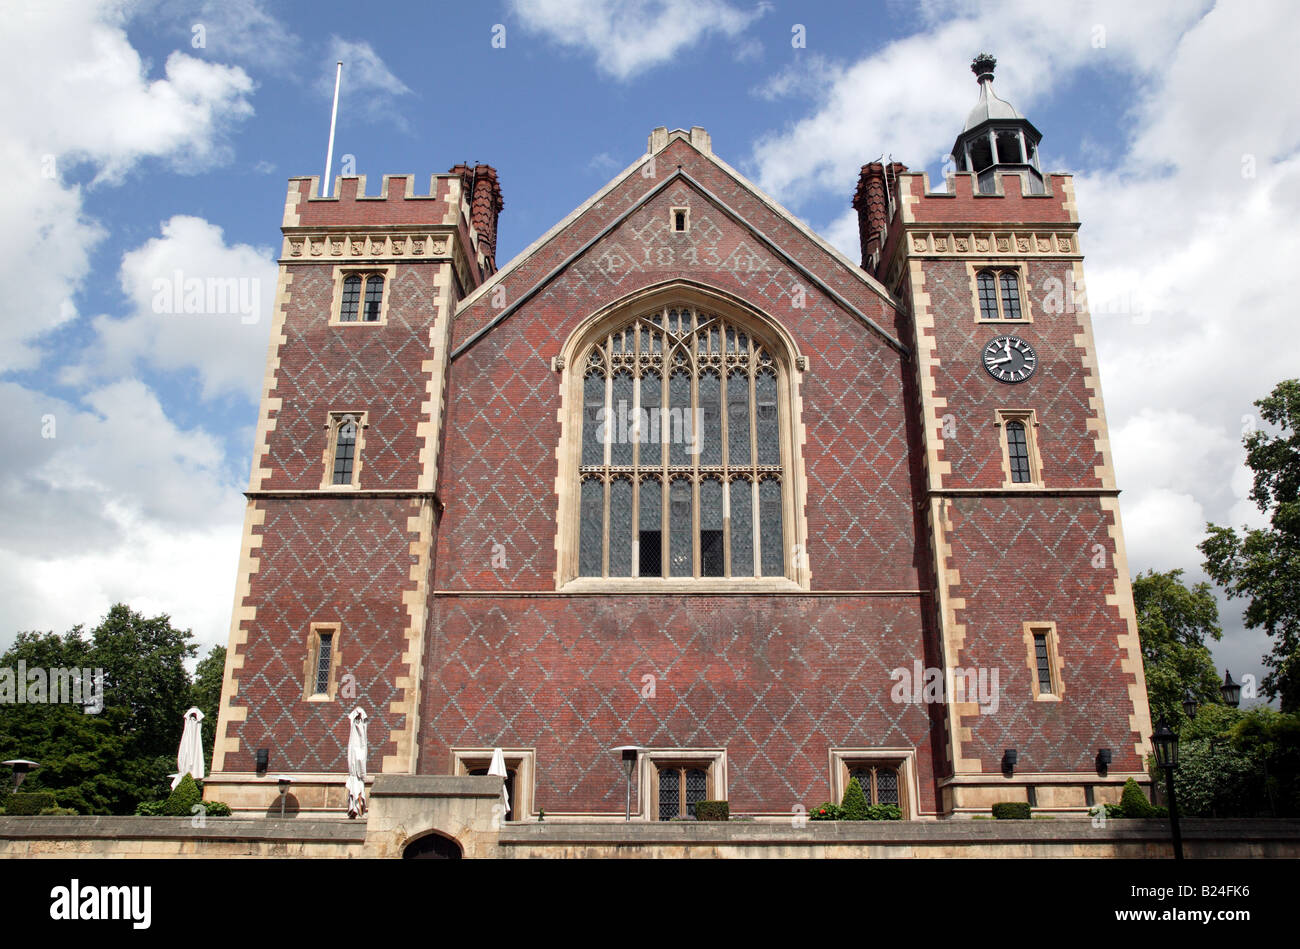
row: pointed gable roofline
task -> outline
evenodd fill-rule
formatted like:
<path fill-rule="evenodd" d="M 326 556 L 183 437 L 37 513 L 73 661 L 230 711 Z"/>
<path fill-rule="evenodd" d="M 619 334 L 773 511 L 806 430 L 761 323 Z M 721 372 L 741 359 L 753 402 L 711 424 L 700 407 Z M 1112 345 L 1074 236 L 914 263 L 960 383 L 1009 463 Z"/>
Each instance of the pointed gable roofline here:
<path fill-rule="evenodd" d="M 607 195 L 625 182 L 674 141 L 682 140 L 750 192 L 772 212 L 787 222 L 857 278 L 891 308 L 900 309 L 900 305 L 881 284 L 829 244 L 745 177 L 713 154 L 707 131 L 697 127 L 688 132 L 680 129 L 669 132 L 661 127 L 652 133 L 647 152 L 478 287 L 458 305 L 457 314 L 470 307 Z M 516 311 L 625 220 L 675 181 L 685 180 L 719 210 L 748 231 L 769 250 L 837 304 L 875 332 L 900 353 L 909 354 L 904 344 L 847 300 L 756 226 L 734 210 L 688 173 L 679 167 L 651 188 L 575 251 L 570 254 L 452 351 L 450 358 L 456 359 Z"/>

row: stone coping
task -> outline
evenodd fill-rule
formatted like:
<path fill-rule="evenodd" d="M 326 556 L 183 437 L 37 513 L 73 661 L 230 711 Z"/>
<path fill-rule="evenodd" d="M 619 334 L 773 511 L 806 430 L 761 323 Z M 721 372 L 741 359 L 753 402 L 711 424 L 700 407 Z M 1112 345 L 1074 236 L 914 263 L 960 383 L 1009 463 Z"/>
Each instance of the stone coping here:
<path fill-rule="evenodd" d="M 1170 825 L 1166 819 L 1109 819 L 1103 827 L 1093 827 L 1091 819 L 1056 818 L 1039 820 L 997 820 L 810 822 L 800 828 L 784 823 L 749 821 L 709 822 L 553 822 L 503 824 L 498 842 L 502 846 L 637 844 L 655 845 L 674 844 L 790 845 L 795 844 L 943 844 L 1040 842 L 1044 843 L 1132 841 L 1162 842 L 1170 839 Z M 1184 841 L 1283 841 L 1300 843 L 1300 820 L 1208 819 L 1181 819 L 1180 827 Z"/>
<path fill-rule="evenodd" d="M 0 816 L 0 839 L 121 839 L 128 840 L 199 839 L 211 841 L 291 841 L 361 843 L 365 841 L 367 825 L 365 820 L 303 818 L 293 819 L 266 818 L 254 819 L 207 817 L 205 827 L 195 828 L 188 817 L 84 816 Z"/>
<path fill-rule="evenodd" d="M 500 798 L 503 779 L 495 776 L 381 774 L 376 776 L 369 793 L 371 798 L 391 796 L 413 798 L 431 797 L 470 798 Z"/>

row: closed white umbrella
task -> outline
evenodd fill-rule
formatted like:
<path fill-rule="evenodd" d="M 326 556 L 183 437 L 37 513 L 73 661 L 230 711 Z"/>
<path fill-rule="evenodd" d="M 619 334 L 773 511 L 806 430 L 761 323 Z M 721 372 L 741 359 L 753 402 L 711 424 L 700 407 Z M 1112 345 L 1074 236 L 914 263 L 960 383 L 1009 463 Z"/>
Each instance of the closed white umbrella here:
<path fill-rule="evenodd" d="M 348 775 L 345 783 L 348 796 L 348 818 L 355 818 L 365 811 L 366 807 L 365 785 L 367 748 L 367 714 L 358 706 L 348 716 L 350 723 L 350 729 L 347 753 Z"/>
<path fill-rule="evenodd" d="M 184 723 L 182 736 L 178 752 L 177 763 L 178 772 L 173 778 L 171 786 L 174 791 L 186 774 L 190 774 L 197 780 L 202 780 L 205 774 L 200 723 L 204 717 L 203 713 L 192 706 L 184 715 Z"/>
<path fill-rule="evenodd" d="M 489 776 L 499 776 L 504 779 L 508 777 L 503 750 L 499 747 L 494 749 L 488 772 Z M 510 811 L 510 798 L 503 779 L 501 794 L 504 807 L 502 818 Z"/>

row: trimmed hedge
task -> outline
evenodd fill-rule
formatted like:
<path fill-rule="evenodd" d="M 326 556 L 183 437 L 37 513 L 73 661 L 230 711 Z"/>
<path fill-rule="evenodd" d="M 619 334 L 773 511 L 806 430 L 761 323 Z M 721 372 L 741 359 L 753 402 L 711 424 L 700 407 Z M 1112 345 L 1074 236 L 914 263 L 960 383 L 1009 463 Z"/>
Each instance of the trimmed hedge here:
<path fill-rule="evenodd" d="M 729 803 L 725 801 L 698 801 L 695 806 L 696 821 L 729 821 Z"/>
<path fill-rule="evenodd" d="M 1157 816 L 1157 808 L 1153 805 L 1137 783 L 1135 779 L 1130 777 L 1126 782 L 1122 793 L 1120 805 L 1122 809 L 1124 818 L 1148 818 Z"/>
<path fill-rule="evenodd" d="M 830 802 L 825 802 L 811 809 L 808 814 L 809 820 L 820 821 L 835 821 L 841 819 L 841 810 L 840 805 Z"/>
<path fill-rule="evenodd" d="M 867 812 L 867 820 L 902 820 L 902 810 L 898 805 L 890 804 L 869 805 Z"/>
<path fill-rule="evenodd" d="M 79 812 L 75 809 L 56 806 L 42 809 L 39 816 L 77 816 Z"/>
<path fill-rule="evenodd" d="M 1026 802 L 1000 802 L 992 805 L 992 817 L 999 820 L 1024 820 L 1031 819 L 1031 806 Z"/>
<path fill-rule="evenodd" d="M 869 805 L 865 794 L 856 778 L 851 778 L 846 789 L 841 805 L 841 820 L 850 820 L 857 821 L 869 819 L 868 815 Z"/>
<path fill-rule="evenodd" d="M 191 775 L 186 774 L 172 791 L 164 803 L 162 810 L 163 816 L 191 816 L 193 806 L 201 803 L 202 799 L 201 790 Z"/>
<path fill-rule="evenodd" d="M 37 792 L 18 792 L 9 796 L 6 803 L 6 813 L 10 816 L 32 816 L 39 815 L 45 809 L 57 807 L 58 803 L 54 793 L 47 791 Z"/>

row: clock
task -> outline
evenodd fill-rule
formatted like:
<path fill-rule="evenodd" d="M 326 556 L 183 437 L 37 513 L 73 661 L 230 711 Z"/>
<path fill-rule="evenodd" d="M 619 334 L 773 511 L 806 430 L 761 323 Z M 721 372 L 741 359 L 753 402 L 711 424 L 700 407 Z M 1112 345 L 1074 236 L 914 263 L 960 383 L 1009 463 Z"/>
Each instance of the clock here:
<path fill-rule="evenodd" d="M 1012 384 L 1025 381 L 1034 373 L 1037 365 L 1037 356 L 1033 348 L 1025 341 L 1015 336 L 998 336 L 983 348 L 982 359 L 985 369 L 998 381 Z"/>

